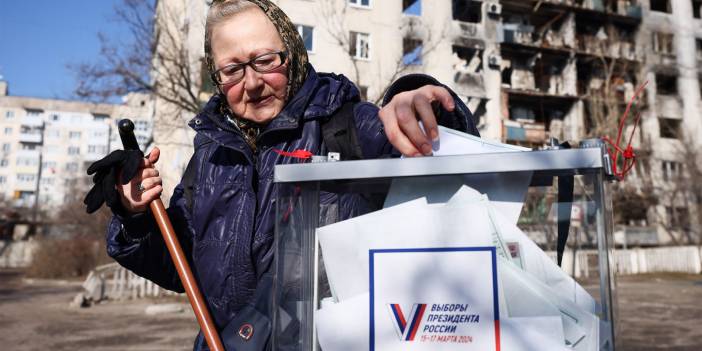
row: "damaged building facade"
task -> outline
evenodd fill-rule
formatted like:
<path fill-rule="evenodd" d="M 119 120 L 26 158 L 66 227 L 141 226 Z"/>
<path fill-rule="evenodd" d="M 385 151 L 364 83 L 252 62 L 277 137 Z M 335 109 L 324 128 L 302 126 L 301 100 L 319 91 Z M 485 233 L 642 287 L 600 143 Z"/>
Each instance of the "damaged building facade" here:
<path fill-rule="evenodd" d="M 631 115 L 641 114 L 641 126 L 634 138 L 634 147 L 642 159 L 627 183 L 636 184 L 640 192 L 650 191 L 650 183 L 658 201 L 641 214 L 621 219 L 621 223 L 638 228 L 639 244 L 652 245 L 678 241 L 694 216 L 696 208 L 665 197 L 675 176 L 685 168 L 680 151 L 690 139 L 698 146 L 702 138 L 702 40 L 701 0 L 283 0 L 274 1 L 291 17 L 304 41 L 312 63 L 318 71 L 344 74 L 358 85 L 363 96 L 370 101 L 379 102 L 389 84 L 400 76 L 417 72 L 430 74 L 457 92 L 473 112 L 483 137 L 508 143 L 540 148 L 553 138 L 575 142 L 592 137 L 615 136 L 619 119 L 638 86 L 649 82 Z M 204 21 L 191 20 L 187 25 L 190 53 L 201 52 Z M 183 3 L 188 17 L 195 18 L 207 10 L 204 0 L 165 0 L 160 3 Z M 168 104 L 157 102 L 156 121 Z M 155 129 L 155 145 L 160 144 Z M 183 150 L 180 155 L 190 154 L 191 150 Z"/>

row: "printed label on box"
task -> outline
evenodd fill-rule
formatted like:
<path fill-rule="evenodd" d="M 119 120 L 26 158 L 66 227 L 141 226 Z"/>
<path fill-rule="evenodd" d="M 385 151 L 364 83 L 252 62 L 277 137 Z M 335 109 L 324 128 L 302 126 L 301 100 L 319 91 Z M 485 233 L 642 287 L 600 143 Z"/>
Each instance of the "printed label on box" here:
<path fill-rule="evenodd" d="M 369 251 L 370 285 L 370 350 L 499 350 L 499 313 L 497 291 L 496 253 L 494 247 L 468 247 L 458 248 L 379 249 Z"/>

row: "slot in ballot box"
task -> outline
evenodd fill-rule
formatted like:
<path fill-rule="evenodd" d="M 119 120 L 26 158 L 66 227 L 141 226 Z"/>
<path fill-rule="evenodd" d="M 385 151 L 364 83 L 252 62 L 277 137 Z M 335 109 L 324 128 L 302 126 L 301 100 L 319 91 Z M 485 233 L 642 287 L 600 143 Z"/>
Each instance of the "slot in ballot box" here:
<path fill-rule="evenodd" d="M 612 266 L 612 206 L 608 197 L 609 157 L 602 147 L 576 149 L 509 152 L 467 155 L 276 165 L 274 178 L 277 183 L 272 346 L 276 350 L 615 350 L 616 282 Z"/>

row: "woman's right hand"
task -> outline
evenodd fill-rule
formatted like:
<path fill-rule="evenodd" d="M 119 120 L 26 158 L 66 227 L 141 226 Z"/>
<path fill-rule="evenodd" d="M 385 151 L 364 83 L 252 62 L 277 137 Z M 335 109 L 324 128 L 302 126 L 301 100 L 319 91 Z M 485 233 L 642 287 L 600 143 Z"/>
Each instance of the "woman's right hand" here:
<path fill-rule="evenodd" d="M 160 150 L 155 146 L 152 151 L 143 159 L 135 176 L 131 181 L 123 185 L 118 183 L 117 188 L 120 195 L 121 203 L 126 210 L 131 213 L 137 213 L 146 211 L 151 201 L 159 198 L 162 192 L 162 180 L 158 172 L 153 165 L 158 161 L 160 154 Z"/>

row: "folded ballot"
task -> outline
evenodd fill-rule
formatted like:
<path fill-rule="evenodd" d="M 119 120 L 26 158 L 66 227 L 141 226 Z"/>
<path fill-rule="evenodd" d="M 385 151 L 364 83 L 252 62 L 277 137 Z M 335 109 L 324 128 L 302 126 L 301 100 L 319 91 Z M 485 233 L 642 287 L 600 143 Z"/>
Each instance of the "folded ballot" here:
<path fill-rule="evenodd" d="M 423 197 L 344 221 L 318 228 L 316 233 L 331 296 L 320 296 L 323 302 L 315 313 L 317 338 L 322 350 L 488 350 L 501 348 L 506 350 L 563 349 L 583 351 L 597 350 L 600 341 L 597 303 L 582 287 L 558 267 L 549 257 L 518 228 L 509 214 L 499 208 L 489 195 L 463 185 L 439 204 L 431 204 Z"/>
<path fill-rule="evenodd" d="M 413 177 L 393 179 L 385 201 L 385 207 L 393 206 L 407 201 L 425 197 L 429 203 L 444 203 L 463 186 L 468 186 L 480 190 L 489 197 L 497 209 L 515 224 L 519 218 L 526 193 L 532 177 L 532 172 L 511 172 L 507 173 L 450 175 L 425 177 Z M 433 145 L 433 156 L 442 156 L 530 151 L 530 149 L 518 146 L 487 140 L 462 132 L 439 126 L 439 139 Z"/>

